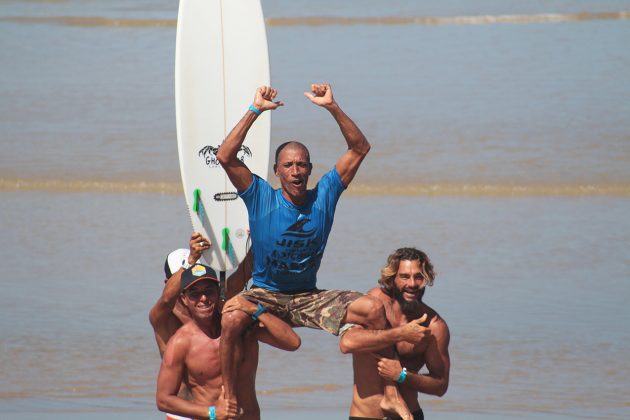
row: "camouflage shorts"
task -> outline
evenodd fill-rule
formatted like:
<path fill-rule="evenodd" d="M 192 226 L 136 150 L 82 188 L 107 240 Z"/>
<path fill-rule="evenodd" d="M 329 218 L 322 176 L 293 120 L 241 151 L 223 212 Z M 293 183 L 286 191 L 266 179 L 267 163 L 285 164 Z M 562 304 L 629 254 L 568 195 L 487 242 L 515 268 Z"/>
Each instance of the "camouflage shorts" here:
<path fill-rule="evenodd" d="M 322 290 L 316 289 L 307 292 L 292 294 L 286 294 L 259 288 L 254 288 L 241 292 L 241 295 L 251 301 L 263 304 L 269 312 L 279 317 L 293 327 L 306 327 L 325 330 L 335 335 L 339 334 L 340 327 L 348 306 L 364 294 L 355 291 L 339 290 Z"/>

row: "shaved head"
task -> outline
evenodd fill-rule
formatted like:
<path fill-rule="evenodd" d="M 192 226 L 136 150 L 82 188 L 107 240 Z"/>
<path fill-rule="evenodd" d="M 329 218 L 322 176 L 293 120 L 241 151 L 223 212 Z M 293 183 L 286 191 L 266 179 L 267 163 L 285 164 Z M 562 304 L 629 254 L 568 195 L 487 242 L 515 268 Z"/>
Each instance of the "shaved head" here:
<path fill-rule="evenodd" d="M 275 172 L 275 166 L 277 165 L 279 156 L 282 151 L 286 149 L 296 149 L 301 150 L 305 152 L 310 164 L 310 154 L 306 146 L 300 142 L 294 141 L 288 141 L 278 146 L 275 153 L 275 157 L 274 170 Z"/>

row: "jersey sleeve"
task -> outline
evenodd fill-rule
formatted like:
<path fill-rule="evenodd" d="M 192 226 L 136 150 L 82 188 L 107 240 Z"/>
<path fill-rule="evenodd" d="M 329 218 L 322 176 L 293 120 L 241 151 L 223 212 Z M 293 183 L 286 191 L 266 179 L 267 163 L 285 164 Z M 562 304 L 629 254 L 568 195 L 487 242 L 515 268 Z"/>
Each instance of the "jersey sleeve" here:
<path fill-rule="evenodd" d="M 238 194 L 243 200 L 248 210 L 248 213 L 250 220 L 255 220 L 257 215 L 262 211 L 261 207 L 265 205 L 264 203 L 268 203 L 273 194 L 273 190 L 268 183 L 257 175 L 253 173 L 253 180 L 249 187 Z"/>
<path fill-rule="evenodd" d="M 329 208 L 334 209 L 341 195 L 346 188 L 343 183 L 340 176 L 335 167 L 334 167 L 322 177 L 317 186 L 318 194 L 325 193 L 325 202 Z"/>

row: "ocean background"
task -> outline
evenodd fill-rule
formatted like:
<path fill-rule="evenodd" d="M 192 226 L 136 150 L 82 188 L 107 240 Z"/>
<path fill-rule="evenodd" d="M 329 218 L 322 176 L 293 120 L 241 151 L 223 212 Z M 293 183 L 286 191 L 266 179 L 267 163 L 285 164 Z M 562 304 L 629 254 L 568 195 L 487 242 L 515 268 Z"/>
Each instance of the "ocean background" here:
<path fill-rule="evenodd" d="M 424 298 L 447 320 L 451 331 L 451 382 L 445 397 L 420 396 L 427 419 L 625 419 L 630 417 L 630 136 L 630 0 L 483 1 L 263 0 L 273 82 L 286 106 L 272 113 L 272 148 L 288 139 L 299 139 L 309 146 L 315 169 L 313 183 L 346 149 L 334 120 L 302 96 L 312 82 L 331 82 L 336 99 L 368 136 L 373 148 L 349 190 L 342 197 L 319 277 L 319 287 L 367 290 L 374 286 L 388 254 L 400 246 L 418 246 L 431 256 L 439 276 Z M 0 0 L 0 266 L 2 270 L 0 301 L 0 418 L 106 419 L 161 419 L 153 401 L 159 359 L 147 313 L 162 291 L 164 257 L 173 249 L 186 246 L 191 229 L 179 178 L 174 105 L 174 57 L 177 2 L 162 0 Z M 347 418 L 351 395 L 351 357 L 339 352 L 337 339 L 322 332 L 300 329 L 304 346 L 294 354 L 262 346 L 257 382 L 263 419 Z"/>

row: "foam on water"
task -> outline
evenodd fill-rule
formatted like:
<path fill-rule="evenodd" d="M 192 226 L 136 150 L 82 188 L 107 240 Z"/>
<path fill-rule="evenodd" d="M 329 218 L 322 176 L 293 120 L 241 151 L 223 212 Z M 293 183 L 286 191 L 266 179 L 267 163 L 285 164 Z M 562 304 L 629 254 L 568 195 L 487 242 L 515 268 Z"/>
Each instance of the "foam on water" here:
<path fill-rule="evenodd" d="M 444 17 L 430 16 L 407 17 L 391 16 L 347 17 L 325 16 L 299 17 L 271 17 L 266 19 L 266 25 L 273 27 L 299 26 L 360 25 L 470 25 L 550 23 L 590 21 L 597 20 L 625 20 L 630 19 L 630 11 L 618 11 L 616 12 L 591 12 L 556 14 L 520 15 L 493 15 Z M 138 27 L 176 27 L 176 19 L 140 19 L 70 16 L 13 16 L 11 17 L 0 18 L 0 21 L 27 24 L 56 24 L 69 26 L 90 27 L 119 27 L 123 28 Z"/>
<path fill-rule="evenodd" d="M 552 196 L 566 197 L 577 196 L 612 196 L 623 197 L 630 196 L 630 184 L 530 184 L 513 185 L 507 184 L 405 184 L 401 183 L 383 184 L 372 183 L 366 184 L 358 182 L 350 185 L 345 195 L 372 196 L 376 197 L 385 196 L 457 196 L 480 197 L 507 197 Z M 25 179 L 12 179 L 0 178 L 0 192 L 29 191 L 40 191 L 61 193 L 74 192 L 148 193 L 171 194 L 180 195 L 183 190 L 180 182 L 113 181 L 83 180 Z M 275 188 L 280 188 L 276 181 L 271 180 Z"/>
<path fill-rule="evenodd" d="M 297 136 L 313 149 L 314 181 L 345 151 L 345 143 L 332 119 L 301 96 L 311 81 L 330 80 L 338 100 L 369 137 L 373 148 L 348 192 L 342 197 L 319 277 L 319 287 L 366 290 L 373 286 L 387 255 L 398 246 L 416 245 L 429 253 L 439 276 L 425 297 L 446 319 L 451 329 L 452 382 L 444 399 L 421 396 L 422 405 L 431 418 L 543 418 L 626 418 L 628 406 L 630 336 L 625 320 L 629 318 L 630 169 L 628 39 L 628 0 L 528 2 L 507 0 L 428 2 L 357 0 L 262 0 L 267 18 L 273 80 L 287 106 L 273 114 L 275 144 Z M 41 418 L 158 418 L 154 396 L 159 357 L 146 315 L 163 288 L 162 264 L 168 251 L 185 245 L 191 231 L 178 175 L 175 135 L 173 65 L 177 4 L 169 0 L 110 1 L 0 0 L 0 62 L 5 83 L 0 85 L 0 232 L 3 240 L 0 254 L 6 286 L 0 296 L 0 417 Z M 300 330 L 304 347 L 290 354 L 262 346 L 257 383 L 264 419 L 346 417 L 351 393 L 351 357 L 340 355 L 336 338 L 317 331 Z"/>

